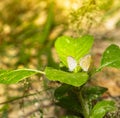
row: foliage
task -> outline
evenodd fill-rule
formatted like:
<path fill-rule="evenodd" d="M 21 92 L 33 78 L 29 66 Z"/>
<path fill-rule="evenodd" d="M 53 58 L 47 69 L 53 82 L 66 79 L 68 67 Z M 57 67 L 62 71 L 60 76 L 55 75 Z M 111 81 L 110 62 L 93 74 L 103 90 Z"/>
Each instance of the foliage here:
<path fill-rule="evenodd" d="M 74 58 L 77 62 L 81 59 L 80 58 L 89 53 L 89 51 L 91 48 L 93 44 L 93 37 L 91 36 L 86 36 L 79 38 L 74 39 L 70 37 L 68 37 L 62 36 L 64 37 L 60 37 L 56 40 L 55 47 L 57 52 L 62 63 L 68 67 L 67 62 L 67 57 L 70 56 Z"/>
<path fill-rule="evenodd" d="M 1 80 L 0 78 L 0 83 L 7 84 L 14 84 L 18 82 L 22 79 L 26 78 L 38 73 L 43 73 L 40 71 L 29 69 L 19 69 L 17 70 L 10 71 L 2 70 L 0 72 L 0 76 Z"/>
<path fill-rule="evenodd" d="M 38 70 L 24 69 L 9 71 L 1 71 L 0 76 L 0 82 L 5 84 L 9 84 L 18 82 L 30 76 L 38 73 L 43 74 L 51 81 L 57 81 L 61 83 L 62 85 L 58 88 L 55 91 L 55 97 L 57 101 L 56 104 L 61 106 L 65 108 L 69 111 L 72 111 L 74 115 L 79 116 L 83 116 L 86 118 L 93 118 L 97 117 L 101 118 L 108 112 L 115 109 L 115 107 L 114 102 L 110 101 L 98 101 L 100 97 L 107 89 L 101 87 L 93 86 L 89 86 L 87 85 L 88 81 L 90 78 L 91 74 L 89 74 L 89 71 L 93 71 L 94 70 L 90 70 L 86 72 L 85 71 L 81 69 L 77 71 L 69 72 L 68 67 L 69 69 L 67 58 L 68 56 L 72 56 L 78 61 L 84 56 L 89 53 L 90 53 L 90 49 L 93 43 L 93 37 L 89 36 L 83 36 L 83 37 L 76 39 L 75 39 L 68 37 L 59 37 L 56 41 L 55 46 L 56 48 L 61 61 L 66 68 L 66 69 L 62 70 L 62 68 L 60 69 L 56 69 L 48 67 L 46 67 L 45 72 L 39 71 Z M 101 66 L 94 72 L 96 72 L 106 66 L 109 66 L 118 68 L 120 67 L 119 60 L 119 55 L 120 51 L 118 46 L 112 44 L 107 48 L 103 54 L 101 61 Z M 88 60 L 85 60 L 84 63 L 87 63 Z M 96 101 L 95 103 L 92 101 Z M 64 47 L 68 46 L 67 47 L 67 48 Z M 81 48 L 78 47 L 81 46 Z"/>
<path fill-rule="evenodd" d="M 88 74 L 83 72 L 81 73 L 70 73 L 55 69 L 48 67 L 45 69 L 46 76 L 49 80 L 54 81 L 59 81 L 59 82 L 68 84 L 78 87 L 76 86 L 80 86 L 84 84 L 84 82 L 85 84 L 88 79 Z"/>
<path fill-rule="evenodd" d="M 106 112 L 114 110 L 114 102 L 112 101 L 102 101 L 96 104 L 91 112 L 90 118 L 97 118 L 95 117 L 103 118 L 103 116 L 104 116 Z"/>
<path fill-rule="evenodd" d="M 120 48 L 116 45 L 113 44 L 109 46 L 103 54 L 103 56 L 101 62 L 101 66 L 98 68 L 100 69 L 107 66 L 110 67 L 114 67 L 119 69 L 120 67 Z"/>

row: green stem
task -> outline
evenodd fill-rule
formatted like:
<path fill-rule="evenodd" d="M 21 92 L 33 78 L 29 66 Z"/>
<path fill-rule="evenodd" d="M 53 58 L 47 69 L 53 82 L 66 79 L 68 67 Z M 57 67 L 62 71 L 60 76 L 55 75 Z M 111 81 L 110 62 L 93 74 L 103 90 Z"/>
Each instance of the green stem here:
<path fill-rule="evenodd" d="M 84 118 L 89 118 L 89 107 L 87 103 L 83 98 L 82 93 L 82 88 L 81 88 L 79 96 L 79 98 L 83 112 Z M 82 87 L 83 87 L 83 86 L 82 85 Z"/>
<path fill-rule="evenodd" d="M 32 69 L 25 69 L 23 70 L 33 71 L 37 73 L 45 75 L 45 72 L 43 71 Z M 18 70 L 14 70 L 17 71 L 22 70 L 24 69 L 16 69 Z"/>

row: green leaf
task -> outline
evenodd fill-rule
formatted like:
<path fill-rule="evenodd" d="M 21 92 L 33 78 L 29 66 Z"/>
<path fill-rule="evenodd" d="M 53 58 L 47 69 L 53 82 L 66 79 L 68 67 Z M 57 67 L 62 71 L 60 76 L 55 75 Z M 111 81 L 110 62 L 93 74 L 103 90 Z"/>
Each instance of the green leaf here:
<path fill-rule="evenodd" d="M 61 99 L 70 89 L 71 91 L 72 86 L 65 84 L 62 85 L 55 90 L 54 95 L 56 99 Z"/>
<path fill-rule="evenodd" d="M 80 116 L 78 117 L 73 115 L 69 115 L 67 116 L 63 116 L 59 118 L 82 118 Z"/>
<path fill-rule="evenodd" d="M 82 114 L 81 104 L 79 103 L 78 96 L 77 97 L 76 93 L 73 88 L 75 87 L 68 85 L 65 84 L 61 86 L 57 89 L 55 90 L 57 90 L 56 93 L 57 97 L 57 101 L 56 104 L 64 108 L 71 113 L 70 114 L 70 115 L 74 114 L 75 116 L 75 114 L 79 116 L 79 118 L 80 118 L 80 117 Z M 63 89 L 63 93 L 62 91 Z"/>
<path fill-rule="evenodd" d="M 102 87 L 98 86 L 84 86 L 82 92 L 84 99 L 90 100 L 94 100 L 101 96 L 106 90 L 107 92 L 107 88 Z"/>
<path fill-rule="evenodd" d="M 88 79 L 88 74 L 84 72 L 76 73 L 72 73 L 66 72 L 59 70 L 54 69 L 49 67 L 46 67 L 45 71 L 46 77 L 50 80 L 54 81 L 58 81 L 62 83 L 64 83 L 78 87 L 79 86 L 83 85 Z"/>
<path fill-rule="evenodd" d="M 17 69 L 19 70 L 5 71 L 6 70 L 2 71 L 1 69 L 0 74 L 0 83 L 7 84 L 14 84 L 26 78 L 38 73 L 44 74 L 45 73 L 37 70 L 27 69 Z"/>
<path fill-rule="evenodd" d="M 104 51 L 101 61 L 101 66 L 96 70 L 98 71 L 102 69 L 104 67 L 112 67 L 119 68 L 120 70 L 120 49 L 117 45 L 113 44 L 111 45 Z"/>
<path fill-rule="evenodd" d="M 76 97 L 74 96 L 66 96 L 62 98 L 56 103 L 56 104 L 64 108 L 69 111 L 71 111 L 71 115 L 73 113 L 81 114 L 82 108 L 81 110 L 81 106 L 78 101 Z"/>
<path fill-rule="evenodd" d="M 68 66 L 67 63 L 67 58 L 68 56 L 72 56 L 76 61 L 79 61 L 81 57 L 82 57 L 87 54 L 88 54 L 93 44 L 93 40 L 94 41 L 92 36 L 87 35 L 79 38 L 77 38 L 76 39 L 66 36 L 62 36 L 57 39 L 55 43 L 55 47 L 60 59 L 64 65 Z"/>
<path fill-rule="evenodd" d="M 100 101 L 102 102 L 98 102 L 94 107 L 91 112 L 90 117 L 91 118 L 103 118 L 103 117 L 106 113 L 111 111 L 114 110 L 115 110 L 115 103 L 112 101 Z"/>

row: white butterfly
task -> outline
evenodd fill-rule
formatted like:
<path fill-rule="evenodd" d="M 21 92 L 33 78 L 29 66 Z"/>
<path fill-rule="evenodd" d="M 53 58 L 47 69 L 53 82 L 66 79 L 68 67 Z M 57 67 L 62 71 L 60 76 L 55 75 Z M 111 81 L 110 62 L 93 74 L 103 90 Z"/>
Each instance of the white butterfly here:
<path fill-rule="evenodd" d="M 83 70 L 84 71 L 88 71 L 89 68 L 91 63 L 91 55 L 89 54 L 85 56 L 79 60 L 79 63 L 77 63 L 77 62 L 73 57 L 69 56 L 68 55 L 67 60 L 69 71 L 73 71 L 77 66 L 78 64 Z"/>
<path fill-rule="evenodd" d="M 73 57 L 69 56 L 68 55 L 67 60 L 69 71 L 73 71 L 77 66 L 77 62 L 76 61 Z"/>

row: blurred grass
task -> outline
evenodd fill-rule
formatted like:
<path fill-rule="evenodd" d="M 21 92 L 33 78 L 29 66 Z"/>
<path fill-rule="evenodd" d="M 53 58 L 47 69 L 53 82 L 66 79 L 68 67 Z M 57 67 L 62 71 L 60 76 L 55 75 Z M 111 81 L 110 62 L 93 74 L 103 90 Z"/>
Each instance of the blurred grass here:
<path fill-rule="evenodd" d="M 55 1 L 49 0 L 33 0 L 35 1 L 29 0 L 6 0 L 2 1 L 2 0 L 0 2 L 0 59 L 0 68 L 3 69 L 13 69 L 26 67 L 29 68 L 44 69 L 46 65 L 53 66 L 57 65 L 54 61 L 54 57 L 52 55 L 52 49 L 55 38 L 64 32 L 64 26 L 62 25 L 66 24 L 66 20 L 60 21 L 56 16 L 56 15 L 60 14 L 60 19 L 64 19 L 66 18 L 61 16 L 63 12 L 62 8 L 58 7 Z M 42 78 L 36 76 L 25 80 L 18 84 L 9 86 L 1 85 L 2 91 L 0 91 L 1 96 L 2 95 L 1 99 L 1 103 L 5 101 L 11 101 L 0 105 L 0 117 L 5 118 L 11 117 L 12 118 L 17 116 L 15 115 L 20 113 L 18 112 L 21 111 L 21 115 L 18 115 L 18 117 L 22 116 L 25 117 L 24 114 L 30 116 L 28 115 L 35 117 L 35 116 L 34 112 L 37 113 L 39 118 L 41 113 L 42 116 L 42 110 L 45 106 L 48 109 L 52 109 L 48 107 L 51 107 L 50 102 L 52 103 L 51 91 L 49 90 L 47 93 L 47 86 L 44 85 L 44 82 Z M 21 99 L 20 99 L 16 101 L 16 98 L 19 98 L 19 95 Z M 21 110 L 26 110 L 26 112 L 25 113 Z M 42 89 L 43 93 L 39 93 Z M 29 95 L 35 93 L 35 95 L 33 95 L 29 96 Z M 28 96 L 25 99 L 24 96 Z M 55 110 L 49 110 L 51 112 Z M 45 103 L 47 105 L 44 105 L 44 101 Z M 38 105 L 36 106 L 33 105 Z M 32 114 L 29 113 L 31 112 Z M 46 113 L 49 114 L 51 113 Z"/>
<path fill-rule="evenodd" d="M 14 50 L 16 51 L 15 54 L 12 55 L 8 55 L 8 58 L 13 59 L 12 56 L 17 58 L 16 64 L 15 62 L 14 65 L 10 64 L 10 62 L 6 62 L 5 65 L 6 63 L 5 68 L 7 68 L 6 66 L 8 66 L 8 68 L 17 68 L 19 66 L 27 66 L 29 67 L 31 59 L 34 58 L 38 61 L 39 66 L 36 64 L 34 68 L 42 66 L 41 59 L 40 61 L 40 56 L 44 50 L 45 49 L 46 51 L 46 46 L 49 47 L 46 45 L 52 45 L 52 42 L 54 41 L 49 40 L 49 36 L 54 28 L 56 27 L 56 24 L 54 18 L 54 12 L 55 4 L 56 3 L 47 1 L 40 0 L 42 1 L 36 0 L 34 2 L 30 0 L 23 0 L 21 1 L 17 0 L 13 0 L 9 1 L 7 0 L 1 2 L 1 6 L 4 8 L 0 10 L 0 35 L 1 35 L 0 40 L 1 44 L 0 49 L 3 55 L 2 56 L 6 55 L 7 57 L 6 51 L 10 50 Z M 3 67 L 1 63 L 1 68 L 4 68 L 4 65 Z M 42 21 L 38 21 L 42 19 L 44 19 Z M 48 52 L 46 55 L 49 54 Z"/>

